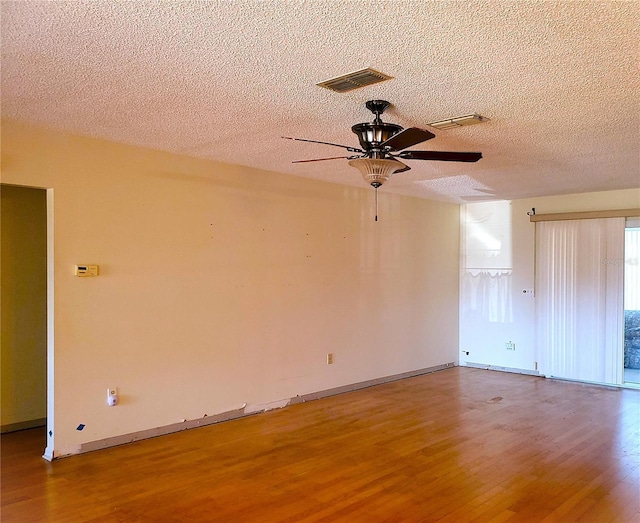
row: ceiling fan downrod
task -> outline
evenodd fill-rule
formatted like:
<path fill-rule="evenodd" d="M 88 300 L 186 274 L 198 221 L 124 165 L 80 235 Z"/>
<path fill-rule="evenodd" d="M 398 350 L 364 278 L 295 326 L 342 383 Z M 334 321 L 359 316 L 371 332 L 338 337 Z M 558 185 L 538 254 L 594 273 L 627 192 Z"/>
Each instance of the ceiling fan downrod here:
<path fill-rule="evenodd" d="M 379 125 L 383 123 L 380 117 L 389 106 L 391 105 L 390 102 L 383 100 L 371 100 L 366 102 L 365 106 L 376 116 L 373 123 Z"/>

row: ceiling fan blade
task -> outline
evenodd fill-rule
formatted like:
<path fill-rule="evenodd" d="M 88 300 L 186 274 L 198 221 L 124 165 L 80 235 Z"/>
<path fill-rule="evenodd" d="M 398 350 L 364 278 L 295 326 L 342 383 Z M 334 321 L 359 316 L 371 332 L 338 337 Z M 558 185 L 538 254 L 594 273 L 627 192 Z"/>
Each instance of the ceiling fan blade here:
<path fill-rule="evenodd" d="M 304 163 L 321 161 L 339 159 L 350 159 L 353 157 L 349 156 L 341 156 L 337 157 L 331 157 L 315 159 L 304 160 L 292 161 L 292 163 Z"/>
<path fill-rule="evenodd" d="M 429 131 L 413 127 L 402 130 L 394 135 L 381 144 L 381 146 L 388 147 L 398 151 L 433 138 L 436 136 Z"/>
<path fill-rule="evenodd" d="M 282 138 L 296 141 L 300 141 L 313 143 L 324 144 L 344 148 L 351 152 L 356 152 L 361 153 L 365 151 L 359 149 L 349 146 L 338 144 L 328 142 L 320 141 L 305 139 L 282 136 Z"/>
<path fill-rule="evenodd" d="M 403 159 L 429 160 L 444 161 L 467 162 L 475 162 L 482 158 L 482 153 L 478 152 L 457 152 L 435 151 L 405 151 L 398 154 L 397 156 Z"/>

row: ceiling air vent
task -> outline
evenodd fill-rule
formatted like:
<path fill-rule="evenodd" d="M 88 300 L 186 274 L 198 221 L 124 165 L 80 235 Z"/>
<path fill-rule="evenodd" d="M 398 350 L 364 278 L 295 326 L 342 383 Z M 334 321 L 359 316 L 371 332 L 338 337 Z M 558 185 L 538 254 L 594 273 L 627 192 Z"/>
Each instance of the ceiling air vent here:
<path fill-rule="evenodd" d="M 489 121 L 489 118 L 482 116 L 478 114 L 473 114 L 465 116 L 452 118 L 445 120 L 434 122 L 427 124 L 432 127 L 442 130 L 450 129 L 459 127 L 464 126 L 472 125 Z"/>
<path fill-rule="evenodd" d="M 316 85 L 341 93 L 347 92 L 355 89 L 392 79 L 392 77 L 370 68 L 367 68 L 321 82 Z"/>

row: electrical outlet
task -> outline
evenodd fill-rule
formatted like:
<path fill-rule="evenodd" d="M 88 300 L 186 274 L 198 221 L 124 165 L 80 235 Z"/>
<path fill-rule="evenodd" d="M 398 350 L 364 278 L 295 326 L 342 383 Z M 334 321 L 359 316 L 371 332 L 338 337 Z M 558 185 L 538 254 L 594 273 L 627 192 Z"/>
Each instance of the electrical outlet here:
<path fill-rule="evenodd" d="M 107 389 L 107 402 L 108 406 L 114 406 L 118 404 L 118 395 L 117 388 L 115 387 L 111 387 Z"/>
<path fill-rule="evenodd" d="M 333 353 L 328 353 L 327 356 L 327 363 L 328 365 L 333 364 L 334 357 Z"/>
<path fill-rule="evenodd" d="M 516 351 L 515 350 L 515 343 L 514 343 L 510 341 L 505 344 L 506 350 Z"/>

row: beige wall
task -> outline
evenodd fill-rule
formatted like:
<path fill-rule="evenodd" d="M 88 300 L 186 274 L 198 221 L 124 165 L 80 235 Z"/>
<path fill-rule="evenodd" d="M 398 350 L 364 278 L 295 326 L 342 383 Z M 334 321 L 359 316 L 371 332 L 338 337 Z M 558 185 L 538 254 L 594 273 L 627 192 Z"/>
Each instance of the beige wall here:
<path fill-rule="evenodd" d="M 1 304 L 1 420 L 2 430 L 12 430 L 38 425 L 46 414 L 46 192 L 41 190 L 3 185 L 0 189 L 1 203 Z"/>
<path fill-rule="evenodd" d="M 535 224 L 530 222 L 527 212 L 534 208 L 537 214 L 603 210 L 640 208 L 640 189 L 632 189 L 603 192 L 578 194 L 514 200 L 510 202 L 511 212 L 507 219 L 511 219 L 511 256 L 513 273 L 511 298 L 513 309 L 513 321 L 504 323 L 493 323 L 467 319 L 463 313 L 460 317 L 460 361 L 485 364 L 533 371 L 537 360 L 534 341 L 535 323 L 534 313 L 535 307 L 534 296 L 521 292 L 526 289 L 534 289 L 535 253 Z M 516 344 L 516 351 L 507 351 L 504 344 L 510 340 Z M 470 204 L 469 208 L 485 205 L 491 204 Z M 465 309 L 465 303 L 461 303 L 461 310 Z M 469 351 L 468 356 L 461 351 Z"/>
<path fill-rule="evenodd" d="M 380 193 L 380 222 L 373 222 L 373 191 L 347 187 L 48 131 L 5 120 L 2 135 L 3 182 L 52 188 L 55 286 L 54 357 L 54 443 L 49 441 L 48 454 L 74 453 L 84 443 L 227 411 L 247 403 L 247 409 L 298 395 L 455 361 L 458 347 L 458 206 Z M 100 264 L 99 278 L 74 278 L 73 265 L 80 263 Z M 111 408 L 106 406 L 106 387 L 118 387 L 122 404 Z M 335 364 L 326 365 L 326 353 L 334 352 Z"/>

